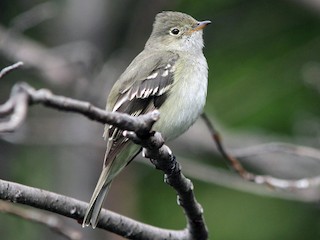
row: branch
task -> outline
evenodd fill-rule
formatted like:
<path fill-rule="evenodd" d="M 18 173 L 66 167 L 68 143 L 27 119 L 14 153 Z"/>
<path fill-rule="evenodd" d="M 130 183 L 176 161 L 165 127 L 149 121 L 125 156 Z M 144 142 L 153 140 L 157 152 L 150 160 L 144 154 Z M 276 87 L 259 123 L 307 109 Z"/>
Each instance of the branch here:
<path fill-rule="evenodd" d="M 11 214 L 33 222 L 39 223 L 48 227 L 53 231 L 63 236 L 68 239 L 73 240 L 77 240 L 81 239 L 81 236 L 80 232 L 74 230 L 69 228 L 65 227 L 56 216 L 42 213 L 42 212 L 34 210 L 26 209 L 10 203 L 2 201 L 0 201 L 0 212 Z"/>
<path fill-rule="evenodd" d="M 13 87 L 10 98 L 7 102 L 0 106 L 0 116 L 8 116 L 10 120 L 0 123 L 0 132 L 11 132 L 17 129 L 25 119 L 29 105 L 40 104 L 59 110 L 79 113 L 91 119 L 104 124 L 107 123 L 118 127 L 121 129 L 138 132 L 148 132 L 159 116 L 159 112 L 155 111 L 138 117 L 134 117 L 127 114 L 115 112 L 108 112 L 94 106 L 90 103 L 52 94 L 49 90 L 45 89 L 36 90 L 26 83 L 18 83 Z"/>
<path fill-rule="evenodd" d="M 304 178 L 296 180 L 292 180 L 276 178 L 268 175 L 257 175 L 246 170 L 237 158 L 229 154 L 226 150 L 222 142 L 222 140 L 219 134 L 216 130 L 206 114 L 203 112 L 202 117 L 207 126 L 216 145 L 218 150 L 221 154 L 228 162 L 233 169 L 243 178 L 249 181 L 259 184 L 264 184 L 273 188 L 281 189 L 285 190 L 306 189 L 312 187 L 318 187 L 320 184 L 320 176 L 316 176 L 311 178 Z M 307 151 L 306 154 L 310 155 L 311 151 Z M 316 150 L 312 152 L 314 157 Z M 297 152 L 301 155 L 301 151 Z M 320 160 L 320 156 L 318 155 L 318 156 Z M 292 144 L 291 147 L 292 150 Z M 295 148 L 298 149 L 298 147 Z"/>
<path fill-rule="evenodd" d="M 152 164 L 158 169 L 162 170 L 165 174 L 165 182 L 176 190 L 178 197 L 177 202 L 184 210 L 188 222 L 188 226 L 187 226 L 190 237 L 188 239 L 204 240 L 208 238 L 208 233 L 203 215 L 203 210 L 201 206 L 197 201 L 194 195 L 192 182 L 182 174 L 180 164 L 176 160 L 175 156 L 173 156 L 171 150 L 165 145 L 160 133 L 157 132 L 146 138 L 141 137 L 134 133 L 125 131 L 124 135 L 129 138 L 134 142 L 144 147 L 143 151 L 143 155 L 151 160 Z"/>
<path fill-rule="evenodd" d="M 7 74 L 13 70 L 18 68 L 23 65 L 23 62 L 20 61 L 16 63 L 7 67 L 3 68 L 0 72 L 0 79 Z"/>
<path fill-rule="evenodd" d="M 68 197 L 40 189 L 35 188 L 7 181 L 0 180 L 0 199 L 27 205 L 59 214 L 76 220 L 81 223 L 88 205 L 87 203 Z M 99 227 L 106 230 L 110 231 L 130 239 L 145 240 L 150 239 L 159 240 L 163 239 L 174 240 L 188 239 L 186 230 L 177 231 L 175 230 L 168 230 L 155 227 L 145 224 L 139 222 L 123 216 L 108 210 L 102 209 L 100 216 Z"/>

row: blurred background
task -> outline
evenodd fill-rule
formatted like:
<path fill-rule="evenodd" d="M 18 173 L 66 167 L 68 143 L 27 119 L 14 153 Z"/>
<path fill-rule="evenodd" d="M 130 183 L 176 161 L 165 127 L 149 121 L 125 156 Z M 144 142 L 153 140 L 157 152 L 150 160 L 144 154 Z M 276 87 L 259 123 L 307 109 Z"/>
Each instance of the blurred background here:
<path fill-rule="evenodd" d="M 295 179 L 320 175 L 320 163 L 318 159 L 277 152 L 277 142 L 281 142 L 319 148 L 320 144 L 320 2 L 316 0 L 206 0 L 202 1 L 132 0 L 113 1 L 107 0 L 61 0 L 51 1 L 29 0 L 0 0 L 0 69 L 18 61 L 23 61 L 26 65 L 0 79 L 0 103 L 5 103 L 15 82 L 25 81 L 37 88 L 49 88 L 55 93 L 91 102 L 104 109 L 106 97 L 113 83 L 131 61 L 142 49 L 150 33 L 155 14 L 164 10 L 184 11 L 199 20 L 210 20 L 214 23 L 207 28 L 204 35 L 206 46 L 204 50 L 209 66 L 209 86 L 206 111 L 222 135 L 228 149 L 239 156 L 246 167 L 256 173 L 267 174 L 282 178 Z M 176 141 L 168 144 L 181 162 L 184 173 L 194 182 L 197 199 L 202 204 L 211 239 L 283 240 L 320 239 L 320 187 L 299 191 L 277 191 L 245 182 L 229 169 L 218 153 L 203 122 L 199 120 L 189 131 Z M 61 112 L 39 106 L 30 107 L 26 121 L 14 134 L 0 134 L 0 178 L 52 191 L 85 201 L 89 201 L 100 172 L 106 143 L 102 140 L 103 126 L 76 114 Z M 185 228 L 185 219 L 181 210 L 177 205 L 175 192 L 163 182 L 163 175 L 140 157 L 128 166 L 114 182 L 105 204 L 106 208 L 156 226 L 173 229 Z M 65 239 L 43 226 L 0 212 L 0 239 Z M 64 224 L 80 232 L 84 239 L 124 239 L 101 230 L 83 229 L 73 220 L 60 217 Z M 261 151 L 257 154 L 252 154 L 252 146 L 258 146 Z"/>

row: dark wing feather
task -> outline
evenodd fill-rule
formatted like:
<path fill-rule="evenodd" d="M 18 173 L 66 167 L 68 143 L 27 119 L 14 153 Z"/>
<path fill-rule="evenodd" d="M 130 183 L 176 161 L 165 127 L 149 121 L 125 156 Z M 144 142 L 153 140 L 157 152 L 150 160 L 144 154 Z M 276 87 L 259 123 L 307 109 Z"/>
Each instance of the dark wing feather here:
<path fill-rule="evenodd" d="M 163 59 L 160 55 L 158 60 L 154 67 L 150 69 L 149 74 L 145 76 L 141 79 L 137 79 L 129 88 L 119 91 L 117 99 L 113 107 L 112 111 L 123 112 L 135 116 L 141 115 L 151 111 L 160 107 L 166 99 L 170 93 L 170 89 L 174 81 L 175 64 L 178 58 L 178 54 L 172 54 L 169 58 Z M 106 165 L 115 158 L 120 151 L 125 147 L 128 142 L 127 138 L 123 137 L 122 131 L 112 126 L 106 126 L 105 137 L 108 138 L 108 145 L 105 160 L 105 165 Z"/>
<path fill-rule="evenodd" d="M 118 111 L 122 112 L 121 110 L 117 110 L 126 102 L 133 107 L 136 102 L 133 100 L 146 99 L 151 100 L 155 97 L 160 96 L 167 92 L 171 86 L 173 82 L 173 77 L 175 69 L 175 64 L 177 57 L 168 60 L 168 62 L 161 64 L 154 69 L 143 79 L 139 81 L 135 81 L 132 86 L 128 89 L 121 91 L 119 95 L 113 111 Z"/>

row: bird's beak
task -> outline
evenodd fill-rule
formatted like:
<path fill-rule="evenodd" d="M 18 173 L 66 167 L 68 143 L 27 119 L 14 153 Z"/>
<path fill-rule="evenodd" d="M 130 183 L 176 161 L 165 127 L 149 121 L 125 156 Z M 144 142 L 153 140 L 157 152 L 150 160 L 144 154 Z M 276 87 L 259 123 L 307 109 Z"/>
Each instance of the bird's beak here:
<path fill-rule="evenodd" d="M 201 30 L 207 26 L 207 25 L 211 24 L 211 21 L 207 20 L 205 21 L 198 22 L 198 24 L 193 30 L 193 31 L 197 31 Z"/>

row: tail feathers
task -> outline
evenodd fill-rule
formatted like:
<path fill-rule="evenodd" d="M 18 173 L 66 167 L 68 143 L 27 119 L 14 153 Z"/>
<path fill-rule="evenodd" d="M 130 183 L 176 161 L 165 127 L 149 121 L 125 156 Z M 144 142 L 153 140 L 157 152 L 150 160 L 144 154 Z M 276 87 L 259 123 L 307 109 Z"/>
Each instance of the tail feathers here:
<path fill-rule="evenodd" d="M 84 218 L 82 226 L 84 227 L 86 226 L 90 226 L 90 225 L 94 228 L 97 226 L 99 214 L 105 197 L 109 190 L 111 184 L 111 180 L 109 178 L 109 167 L 104 167 L 101 173 L 98 181 L 92 196 Z"/>
<path fill-rule="evenodd" d="M 102 187 L 100 191 L 93 195 L 90 201 L 89 207 L 87 209 L 83 222 L 82 226 L 84 227 L 89 226 L 91 225 L 93 229 L 96 228 L 97 224 L 98 224 L 99 216 L 105 197 L 108 192 L 110 188 L 111 182 L 109 184 Z"/>
<path fill-rule="evenodd" d="M 119 174 L 119 173 L 127 164 L 132 158 L 132 156 L 136 156 L 136 155 L 140 150 L 140 146 L 136 145 L 131 142 L 127 141 L 124 145 L 121 145 L 121 148 L 126 146 L 126 150 L 118 152 L 118 150 L 109 154 L 109 147 L 107 150 L 104 166 L 92 196 L 84 218 L 82 226 L 90 226 L 90 225 L 94 228 L 97 226 L 99 214 L 105 197 L 109 190 L 112 181 L 115 176 Z"/>

